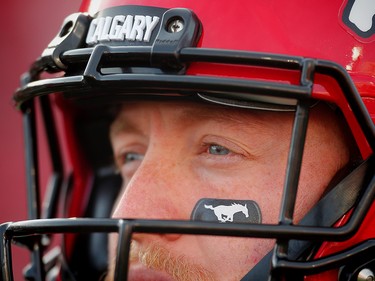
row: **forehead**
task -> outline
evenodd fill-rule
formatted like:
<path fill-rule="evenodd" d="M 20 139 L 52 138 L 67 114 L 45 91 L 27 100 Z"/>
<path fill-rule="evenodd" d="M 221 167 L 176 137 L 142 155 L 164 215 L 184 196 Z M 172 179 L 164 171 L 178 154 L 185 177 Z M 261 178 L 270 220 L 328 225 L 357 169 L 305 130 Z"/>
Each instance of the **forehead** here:
<path fill-rule="evenodd" d="M 159 116 L 169 122 L 179 125 L 210 123 L 214 122 L 225 125 L 236 126 L 249 126 L 273 129 L 277 128 L 281 124 L 290 124 L 295 113 L 285 112 L 275 112 L 237 108 L 206 103 L 191 102 L 165 101 L 161 102 L 157 101 L 132 101 L 122 105 L 119 110 L 115 119 L 111 127 L 111 134 L 130 127 L 136 127 L 145 122 L 147 123 L 157 116 Z"/>

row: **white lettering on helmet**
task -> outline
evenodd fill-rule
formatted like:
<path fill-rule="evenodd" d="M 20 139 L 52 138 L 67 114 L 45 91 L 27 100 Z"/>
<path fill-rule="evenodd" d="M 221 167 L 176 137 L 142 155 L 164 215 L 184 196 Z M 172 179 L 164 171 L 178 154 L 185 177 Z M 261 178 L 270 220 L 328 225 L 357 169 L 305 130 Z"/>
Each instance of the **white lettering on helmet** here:
<path fill-rule="evenodd" d="M 152 16 L 134 15 L 136 16 L 128 15 L 117 15 L 113 17 L 108 16 L 104 17 L 96 18 L 92 20 L 89 29 L 86 39 L 86 43 L 89 45 L 96 44 L 100 42 L 117 41 L 122 41 L 127 40 L 132 41 L 149 42 L 153 31 L 158 23 L 160 18 L 156 16 L 150 17 Z"/>
<path fill-rule="evenodd" d="M 155 17 L 147 16 L 146 17 L 146 28 L 145 33 L 143 39 L 145 42 L 149 42 L 152 34 L 152 32 L 155 28 L 157 24 L 159 21 L 159 17 L 153 16 Z"/>
<path fill-rule="evenodd" d="M 121 27 L 125 20 L 125 16 L 123 15 L 116 15 L 113 19 L 109 33 L 109 35 L 108 35 L 110 40 L 116 40 L 119 36 L 121 29 Z"/>

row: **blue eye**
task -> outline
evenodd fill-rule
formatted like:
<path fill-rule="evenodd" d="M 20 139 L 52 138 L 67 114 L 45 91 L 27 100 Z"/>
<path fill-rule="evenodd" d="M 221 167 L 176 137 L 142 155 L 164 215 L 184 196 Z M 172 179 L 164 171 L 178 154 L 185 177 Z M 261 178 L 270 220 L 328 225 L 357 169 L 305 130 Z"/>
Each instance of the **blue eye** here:
<path fill-rule="evenodd" d="M 210 144 L 208 148 L 208 152 L 211 154 L 218 155 L 228 155 L 231 151 L 225 147 L 224 147 L 220 145 L 214 144 Z"/>
<path fill-rule="evenodd" d="M 142 154 L 131 152 L 127 153 L 123 156 L 123 163 L 125 164 L 135 161 L 139 160 L 143 160 L 144 156 Z"/>

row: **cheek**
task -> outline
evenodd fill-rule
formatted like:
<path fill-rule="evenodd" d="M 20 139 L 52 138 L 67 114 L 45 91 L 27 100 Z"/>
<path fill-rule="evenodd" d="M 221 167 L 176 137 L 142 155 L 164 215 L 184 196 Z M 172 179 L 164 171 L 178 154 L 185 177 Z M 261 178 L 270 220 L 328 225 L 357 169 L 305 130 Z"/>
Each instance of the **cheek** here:
<path fill-rule="evenodd" d="M 284 178 L 284 174 L 282 168 L 273 172 L 268 170 L 263 172 L 261 179 L 259 179 L 258 184 L 255 188 L 256 190 L 253 195 L 253 200 L 258 203 L 262 214 L 262 223 L 269 224 L 274 224 L 278 223 L 279 213 L 281 204 L 281 200 L 283 192 Z"/>
<path fill-rule="evenodd" d="M 325 127 L 319 123 L 319 124 L 312 123 L 307 135 L 306 144 L 301 172 L 297 197 L 295 216 L 295 220 L 299 221 L 308 210 L 312 208 L 321 197 L 333 177 L 349 160 L 349 153 L 348 149 L 335 131 Z"/>
<path fill-rule="evenodd" d="M 218 198 L 240 200 L 254 200 L 259 206 L 261 211 L 263 223 L 277 223 L 284 180 L 284 176 L 285 166 L 273 161 L 274 164 L 268 162 L 255 165 L 249 165 L 246 168 L 234 170 L 227 174 L 222 172 L 208 171 L 203 169 L 199 170 L 197 183 L 199 192 L 195 197 L 197 201 L 202 198 Z"/>

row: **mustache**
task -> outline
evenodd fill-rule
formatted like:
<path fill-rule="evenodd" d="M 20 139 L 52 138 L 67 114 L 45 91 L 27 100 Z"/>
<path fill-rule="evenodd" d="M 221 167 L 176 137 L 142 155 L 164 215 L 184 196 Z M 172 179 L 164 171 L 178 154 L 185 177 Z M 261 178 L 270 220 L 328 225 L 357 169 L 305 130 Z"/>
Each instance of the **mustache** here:
<path fill-rule="evenodd" d="M 141 246 L 138 242 L 133 241 L 131 245 L 129 264 L 136 263 L 140 263 L 150 269 L 164 272 L 171 276 L 175 281 L 215 281 L 214 275 L 202 266 L 191 262 L 183 255 L 175 255 L 169 250 L 157 243 L 153 243 L 145 247 Z M 104 280 L 106 281 L 110 281 L 114 280 L 115 258 L 113 258 L 109 266 L 108 274 Z"/>

